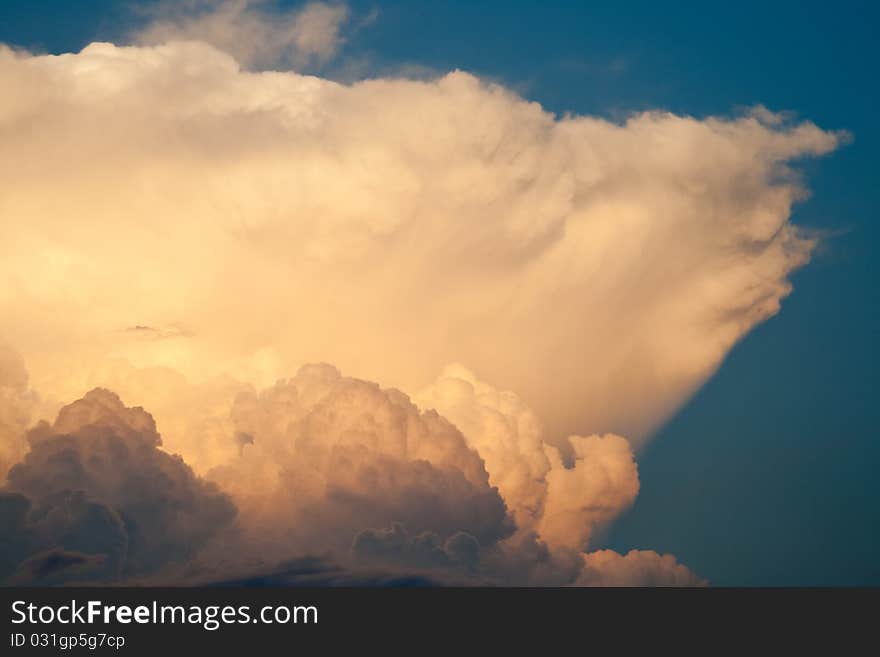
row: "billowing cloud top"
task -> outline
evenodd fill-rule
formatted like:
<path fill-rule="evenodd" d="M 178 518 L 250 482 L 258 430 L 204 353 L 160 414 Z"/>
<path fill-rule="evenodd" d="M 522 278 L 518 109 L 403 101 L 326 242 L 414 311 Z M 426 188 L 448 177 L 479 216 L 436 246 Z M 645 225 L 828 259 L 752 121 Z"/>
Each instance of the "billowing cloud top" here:
<path fill-rule="evenodd" d="M 469 449 L 461 432 L 434 411 L 421 412 L 400 391 L 381 389 L 374 383 L 342 377 L 336 369 L 327 365 L 303 367 L 295 378 L 280 382 L 258 395 L 243 393 L 236 398 L 230 413 L 237 434 L 250 437 L 239 458 L 213 469 L 209 476 L 236 497 L 246 512 L 246 522 L 257 524 L 263 538 L 279 532 L 278 542 L 285 548 L 293 543 L 315 551 L 331 548 L 348 549 L 357 530 L 400 522 L 415 531 L 432 531 L 444 538 L 463 531 L 484 545 L 491 545 L 512 533 L 513 526 L 499 492 L 489 486 L 489 477 L 477 451 Z"/>
<path fill-rule="evenodd" d="M 347 86 L 294 73 L 247 73 L 233 58 L 201 42 L 177 42 L 153 47 L 122 47 L 96 42 L 77 54 L 48 57 L 0 51 L 0 82 L 7 91 L 0 109 L 0 276 L 0 305 L 8 338 L 26 354 L 33 376 L 45 388 L 64 355 L 109 350 L 145 364 L 168 365 L 196 378 L 225 371 L 268 384 L 301 362 L 330 360 L 347 372 L 408 390 L 424 386 L 448 362 L 459 361 L 526 398 L 557 438 L 587 427 L 642 439 L 712 373 L 731 346 L 753 325 L 777 311 L 792 269 L 807 262 L 813 242 L 788 222 L 791 204 L 804 193 L 787 161 L 832 150 L 841 138 L 807 123 L 785 126 L 762 112 L 732 120 L 682 117 L 656 112 L 639 114 L 620 124 L 583 116 L 557 117 L 507 91 L 459 71 L 429 82 L 377 78 Z M 190 339 L 141 340 L 118 329 L 186 325 Z M 82 393 L 81 385 L 58 395 L 64 400 Z"/>

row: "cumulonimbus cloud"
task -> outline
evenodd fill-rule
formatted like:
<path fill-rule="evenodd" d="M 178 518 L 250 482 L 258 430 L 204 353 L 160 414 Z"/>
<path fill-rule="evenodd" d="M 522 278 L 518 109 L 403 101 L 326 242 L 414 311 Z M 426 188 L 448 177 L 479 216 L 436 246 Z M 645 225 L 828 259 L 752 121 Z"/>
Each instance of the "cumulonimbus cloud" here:
<path fill-rule="evenodd" d="M 759 109 L 734 118 L 704 118 L 645 111 L 619 123 L 588 116 L 556 116 L 504 88 L 459 71 L 428 81 L 379 78 L 346 85 L 293 72 L 253 72 L 246 67 L 289 50 L 321 59 L 338 47 L 342 11 L 309 22 L 308 40 L 295 36 L 317 4 L 292 17 L 287 32 L 272 25 L 267 52 L 239 53 L 224 35 L 223 11 L 233 12 L 237 28 L 270 29 L 251 3 L 229 2 L 217 12 L 153 26 L 137 47 L 94 42 L 78 53 L 41 57 L 0 47 L 0 286 L 2 334 L 25 358 L 0 352 L 0 468 L 8 470 L 9 520 L 32 540 L 15 572 L 60 578 L 59 572 L 106 574 L 134 549 L 123 511 L 126 501 L 89 479 L 40 502 L 28 481 L 49 481 L 43 454 L 62 439 L 100 450 L 111 445 L 77 426 L 27 446 L 24 429 L 99 385 L 153 412 L 163 435 L 162 448 L 149 445 L 147 462 L 164 472 L 163 449 L 180 454 L 195 472 L 176 471 L 196 491 L 199 475 L 217 483 L 238 512 L 224 539 L 269 552 L 326 550 L 354 564 L 399 562 L 496 581 L 534 583 L 665 581 L 696 583 L 670 555 L 589 553 L 595 534 L 633 503 L 639 488 L 634 453 L 716 368 L 737 339 L 775 312 L 791 288 L 788 274 L 808 261 L 816 240 L 790 222 L 791 205 L 806 194 L 792 162 L 834 150 L 844 136 Z M 59 505 L 108 529 L 107 549 L 32 537 L 39 505 Z M 117 408 L 108 417 L 136 417 L 98 391 L 73 406 Z M 193 556 L 168 548 L 159 569 Z"/>

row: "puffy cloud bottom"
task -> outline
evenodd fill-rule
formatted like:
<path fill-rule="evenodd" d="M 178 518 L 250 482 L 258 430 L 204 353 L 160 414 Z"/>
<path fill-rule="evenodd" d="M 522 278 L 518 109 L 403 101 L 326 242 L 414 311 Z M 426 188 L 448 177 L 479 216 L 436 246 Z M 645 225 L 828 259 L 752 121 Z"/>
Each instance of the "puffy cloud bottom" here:
<path fill-rule="evenodd" d="M 557 448 L 544 444 L 533 413 L 512 393 L 499 393 L 461 367 L 449 368 L 421 398 L 433 398 L 460 419 L 466 434 L 433 408 L 421 409 L 400 391 L 344 376 L 330 365 L 312 365 L 260 392 L 242 385 L 212 426 L 230 446 L 202 479 L 179 456 L 166 453 L 153 416 L 140 407 L 126 407 L 115 393 L 98 387 L 60 410 L 54 423 L 40 422 L 27 432 L 28 451 L 9 471 L 0 501 L 3 546 L 0 573 L 7 583 L 132 582 L 150 584 L 168 582 L 258 581 L 386 584 L 406 582 L 476 584 L 569 584 L 698 583 L 698 579 L 671 557 L 641 551 L 622 556 L 605 551 L 586 553 L 593 535 L 633 501 L 639 484 L 629 443 L 617 436 L 571 437 L 567 465 Z M 302 566 L 319 556 L 320 567 L 310 574 Z M 209 418 L 211 409 L 193 410 Z"/>

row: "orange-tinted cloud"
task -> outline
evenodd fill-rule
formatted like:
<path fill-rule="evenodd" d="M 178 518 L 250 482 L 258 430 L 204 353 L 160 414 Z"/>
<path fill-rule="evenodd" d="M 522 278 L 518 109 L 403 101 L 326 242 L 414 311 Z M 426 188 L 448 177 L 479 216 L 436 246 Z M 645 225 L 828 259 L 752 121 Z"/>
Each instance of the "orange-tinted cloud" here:
<path fill-rule="evenodd" d="M 114 393 L 97 388 L 61 410 L 54 424 L 40 423 L 28 432 L 29 452 L 9 470 L 2 500 L 4 521 L 10 523 L 13 551 L 31 559 L 33 552 L 56 551 L 101 555 L 101 567 L 91 575 L 105 581 L 154 571 L 176 562 L 185 562 L 193 558 L 202 547 L 235 519 L 236 510 L 230 499 L 213 484 L 199 479 L 181 459 L 160 450 L 161 440 L 152 417 L 141 408 L 126 408 Z M 33 560 L 16 567 L 16 574 L 35 569 Z M 80 561 L 61 559 L 63 563 L 80 566 Z"/>
<path fill-rule="evenodd" d="M 608 550 L 600 550 L 583 556 L 584 568 L 577 580 L 577 586 L 609 586 L 616 587 L 639 586 L 704 586 L 708 583 L 678 562 L 673 555 L 667 554 L 661 555 L 653 551 L 633 550 L 624 555 Z"/>
<path fill-rule="evenodd" d="M 597 532 L 633 502 L 639 490 L 634 452 L 714 371 L 736 341 L 779 309 L 793 270 L 807 263 L 816 239 L 790 223 L 791 206 L 806 193 L 792 162 L 834 150 L 844 136 L 759 109 L 735 118 L 696 118 L 648 111 L 618 123 L 590 116 L 555 116 L 509 90 L 459 71 L 427 81 L 380 78 L 347 85 L 293 72 L 252 72 L 273 63 L 322 62 L 339 48 L 345 7 L 314 4 L 272 23 L 259 3 L 234 0 L 153 24 L 134 47 L 95 42 L 79 53 L 40 57 L 0 47 L 0 213 L 0 308 L 4 335 L 25 359 L 0 351 L 0 468 L 9 472 L 3 519 L 27 540 L 10 549 L 16 576 L 55 579 L 146 573 L 222 552 L 208 528 L 223 526 L 223 539 L 253 558 L 328 549 L 339 559 L 399 563 L 503 583 L 697 582 L 682 565 L 650 552 L 587 552 Z M 175 552 L 179 530 L 162 494 L 182 490 L 191 498 L 185 551 Z M 124 511 L 143 502 L 158 514 L 142 519 L 151 531 L 133 538 Z M 134 485 L 143 467 L 177 485 L 163 492 Z M 95 521 L 105 529 L 101 546 L 58 537 L 85 535 Z M 124 407 L 115 394 L 151 409 L 164 436 L 161 447 L 151 414 Z M 30 452 L 23 436 L 27 426 L 83 396 L 31 433 Z M 42 518 L 73 518 L 58 531 L 36 529 Z M 144 455 L 134 462 L 114 448 L 118 442 Z"/>
<path fill-rule="evenodd" d="M 808 260 L 814 241 L 789 222 L 791 204 L 805 193 L 789 161 L 834 150 L 841 137 L 812 125 L 770 121 L 764 112 L 732 119 L 683 117 L 654 111 L 632 116 L 622 125 L 586 116 L 556 117 L 509 91 L 458 71 L 428 82 L 383 78 L 345 85 L 296 73 L 245 73 L 232 57 L 204 43 L 180 42 L 137 48 L 94 43 L 76 55 L 38 56 L 0 51 L 0 78 L 9 99 L 0 108 L 0 196 L 5 220 L 0 228 L 0 312 L 9 319 L 3 331 L 28 361 L 36 388 L 62 401 L 83 394 L 82 386 L 58 372 L 81 372 L 109 352 L 140 365 L 169 366 L 198 381 L 223 372 L 265 386 L 307 361 L 331 361 L 349 373 L 413 392 L 423 387 L 449 362 L 461 362 L 495 384 L 515 391 L 544 419 L 551 443 L 583 430 L 624 434 L 638 445 L 714 371 L 732 345 L 757 323 L 775 313 L 790 288 L 788 273 Z M 186 326 L 182 334 L 150 341 L 123 328 Z"/>

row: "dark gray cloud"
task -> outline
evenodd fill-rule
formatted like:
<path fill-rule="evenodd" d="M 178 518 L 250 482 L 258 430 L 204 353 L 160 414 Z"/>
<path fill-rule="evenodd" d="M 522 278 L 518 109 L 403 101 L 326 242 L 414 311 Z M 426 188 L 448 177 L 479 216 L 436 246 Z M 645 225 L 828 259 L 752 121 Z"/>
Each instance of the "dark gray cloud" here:
<path fill-rule="evenodd" d="M 202 581 L 201 585 L 216 587 L 267 587 L 290 586 L 334 586 L 339 587 L 356 586 L 379 587 L 426 587 L 443 585 L 440 580 L 416 571 L 408 572 L 398 566 L 395 570 L 369 569 L 365 568 L 355 569 L 345 567 L 330 560 L 317 557 L 310 556 L 289 560 L 271 568 L 256 569 L 236 576 Z"/>
<path fill-rule="evenodd" d="M 460 531 L 453 534 L 444 541 L 434 531 L 424 531 L 412 537 L 404 525 L 394 521 L 389 529 L 367 529 L 359 533 L 353 541 L 352 554 L 358 560 L 364 562 L 374 562 L 421 568 L 461 568 L 472 573 L 477 569 L 480 559 L 480 544 L 474 536 Z"/>
<path fill-rule="evenodd" d="M 89 560 L 89 578 L 108 580 L 152 571 L 192 559 L 209 540 L 231 524 L 237 512 L 231 500 L 214 485 L 197 477 L 181 458 L 160 451 L 161 440 L 152 417 L 141 408 L 127 408 L 113 392 L 95 388 L 83 398 L 63 408 L 53 426 L 43 421 L 28 433 L 30 452 L 9 471 L 5 492 L 0 500 L 0 519 L 14 537 L 4 554 L 11 555 L 4 564 L 7 576 L 12 566 L 17 569 L 16 575 L 66 572 L 72 568 L 56 566 L 75 563 L 67 559 L 48 570 L 42 560 L 20 566 L 11 564 L 21 557 L 52 550 L 102 557 L 98 560 Z"/>
<path fill-rule="evenodd" d="M 20 564 L 13 575 L 9 579 L 9 584 L 30 585 L 50 585 L 76 583 L 88 583 L 97 578 L 103 579 L 98 573 L 103 572 L 106 556 L 102 554 L 89 554 L 58 549 L 52 549 L 29 557 Z"/>

